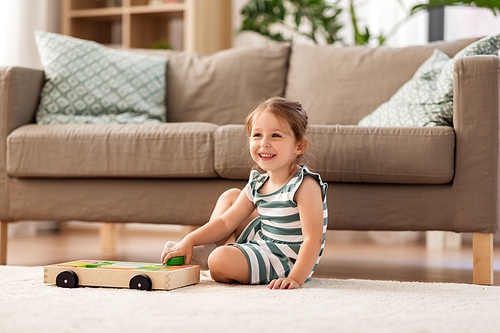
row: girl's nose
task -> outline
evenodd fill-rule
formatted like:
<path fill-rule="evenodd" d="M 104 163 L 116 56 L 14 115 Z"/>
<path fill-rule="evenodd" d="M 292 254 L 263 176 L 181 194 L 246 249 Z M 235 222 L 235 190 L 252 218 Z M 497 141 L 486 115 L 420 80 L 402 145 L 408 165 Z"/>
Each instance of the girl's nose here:
<path fill-rule="evenodd" d="M 261 147 L 270 147 L 270 145 L 267 139 L 264 138 L 261 142 Z"/>

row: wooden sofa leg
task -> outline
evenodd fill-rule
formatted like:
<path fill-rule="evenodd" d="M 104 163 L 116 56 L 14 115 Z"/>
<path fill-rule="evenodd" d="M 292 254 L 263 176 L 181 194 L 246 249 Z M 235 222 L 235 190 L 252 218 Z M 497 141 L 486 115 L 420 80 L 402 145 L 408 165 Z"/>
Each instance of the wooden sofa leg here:
<path fill-rule="evenodd" d="M 7 256 L 8 228 L 8 222 L 2 221 L 0 221 L 0 265 L 6 265 L 7 261 Z"/>
<path fill-rule="evenodd" d="M 493 257 L 493 234 L 473 233 L 473 284 L 486 285 L 492 285 L 494 282 Z"/>
<path fill-rule="evenodd" d="M 112 260 L 116 259 L 116 248 L 118 235 L 117 228 L 117 223 L 100 223 L 100 236 L 101 254 L 104 260 Z"/>

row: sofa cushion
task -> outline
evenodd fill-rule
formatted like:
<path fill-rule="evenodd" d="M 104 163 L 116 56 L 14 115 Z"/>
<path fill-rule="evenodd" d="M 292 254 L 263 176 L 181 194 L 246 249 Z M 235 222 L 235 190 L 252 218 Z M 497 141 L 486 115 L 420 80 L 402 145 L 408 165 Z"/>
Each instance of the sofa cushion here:
<path fill-rule="evenodd" d="M 167 122 L 187 122 L 191 121 L 208 122 L 219 124 L 241 124 L 252 109 L 265 98 L 284 94 L 286 76 L 290 47 L 288 43 L 269 46 L 255 47 L 241 47 L 218 52 L 210 56 L 186 52 L 170 53 L 168 57 L 167 98 Z"/>
<path fill-rule="evenodd" d="M 159 123 L 165 121 L 165 93 L 166 59 L 162 58 L 114 50 L 94 42 L 52 33 L 37 31 L 35 36 L 42 63 L 44 67 L 46 81 L 42 90 L 36 118 L 38 124 L 83 123 Z"/>
<path fill-rule="evenodd" d="M 453 58 L 449 58 L 446 54 L 436 49 L 432 55 L 417 71 L 411 80 L 406 83 L 386 102 L 360 121 L 357 125 L 364 126 L 388 126 L 392 127 L 403 126 L 453 126 L 453 69 L 455 61 L 467 56 L 480 55 L 496 55 L 500 48 L 500 34 L 486 37 L 468 46 L 456 54 Z"/>
<path fill-rule="evenodd" d="M 219 176 L 228 179 L 243 179 L 248 180 L 253 164 L 249 150 L 249 137 L 245 129 L 244 125 L 225 125 L 218 128 L 215 133 L 215 142 L 214 146 L 215 158 L 214 156 L 215 169 Z"/>
<path fill-rule="evenodd" d="M 454 177 L 454 147 L 455 137 L 453 129 L 449 127 L 375 128 L 352 126 L 342 126 L 310 125 L 312 170 L 320 173 L 324 181 L 337 182 L 351 182 L 413 184 L 442 184 L 449 183 Z M 219 127 L 215 134 L 215 170 L 221 177 L 233 179 L 247 179 L 250 171 L 249 158 L 242 158 L 243 154 L 247 152 L 248 138 L 245 133 L 243 124 Z"/>
<path fill-rule="evenodd" d="M 25 125 L 12 132 L 7 139 L 7 173 L 14 177 L 173 177 L 177 178 L 186 177 L 192 178 L 217 177 L 213 165 L 213 138 L 217 125 L 205 123 L 162 123 L 164 124 L 91 125 L 79 124 L 57 125 Z"/>
<path fill-rule="evenodd" d="M 426 45 L 401 48 L 389 48 L 385 47 L 373 48 L 368 47 L 304 46 L 297 45 L 292 47 L 285 97 L 302 103 L 309 115 L 311 124 L 329 124 L 355 125 L 363 118 L 389 99 L 406 82 L 411 78 L 422 63 L 432 55 L 434 49 L 439 49 L 452 58 L 458 51 L 478 39 L 469 39 L 453 42 L 439 42 Z"/>

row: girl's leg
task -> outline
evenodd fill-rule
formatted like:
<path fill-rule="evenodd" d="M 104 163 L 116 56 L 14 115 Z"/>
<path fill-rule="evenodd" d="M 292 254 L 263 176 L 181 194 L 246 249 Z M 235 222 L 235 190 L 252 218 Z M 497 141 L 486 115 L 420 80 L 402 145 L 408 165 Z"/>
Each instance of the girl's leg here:
<path fill-rule="evenodd" d="M 212 278 L 217 281 L 226 283 L 237 282 L 245 284 L 250 284 L 250 272 L 247 260 L 245 255 L 241 250 L 236 247 L 230 246 L 223 246 L 232 238 L 236 238 L 245 228 L 248 224 L 258 216 L 256 209 L 234 232 L 233 235 L 216 243 L 218 247 L 212 251 L 208 258 L 208 265 Z M 220 216 L 228 209 L 232 206 L 242 191 L 238 189 L 230 189 L 221 195 L 211 216 L 211 220 Z"/>
<path fill-rule="evenodd" d="M 237 282 L 244 284 L 250 284 L 250 272 L 247 259 L 244 253 L 239 248 L 232 246 L 221 246 L 214 250 L 210 255 L 208 259 L 208 264 L 211 276 L 215 281 L 226 283 Z"/>
<path fill-rule="evenodd" d="M 220 196 L 218 200 L 210 218 L 210 221 L 220 216 L 225 212 L 233 205 L 240 194 L 242 190 L 235 188 L 226 191 Z M 252 220 L 256 218 L 258 215 L 257 211 L 255 210 L 250 217 L 245 220 L 234 232 L 231 236 L 225 238 L 215 243 L 218 247 L 226 244 L 231 238 L 236 238 Z"/>

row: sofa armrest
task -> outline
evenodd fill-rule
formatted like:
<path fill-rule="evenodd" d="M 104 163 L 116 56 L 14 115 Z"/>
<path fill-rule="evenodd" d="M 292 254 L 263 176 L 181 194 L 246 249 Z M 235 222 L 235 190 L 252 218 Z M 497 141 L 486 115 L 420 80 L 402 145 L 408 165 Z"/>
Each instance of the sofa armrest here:
<path fill-rule="evenodd" d="M 44 81 L 44 71 L 17 67 L 4 67 L 0 69 L 0 220 L 8 220 L 8 196 L 6 166 L 6 138 L 14 129 L 28 123 L 34 122 L 35 114 L 38 104 L 40 94 Z"/>
<path fill-rule="evenodd" d="M 17 67 L 4 67 L 0 69 L 0 120 L 3 125 L 1 134 L 2 138 L 16 128 L 25 124 L 33 123 L 35 119 L 35 113 L 38 106 L 40 94 L 44 81 L 44 72 L 40 70 Z M 5 129 L 6 133 L 2 133 Z"/>
<path fill-rule="evenodd" d="M 461 232 L 472 232 L 493 233 L 497 231 L 499 219 L 499 138 L 499 72 L 500 64 L 498 56 L 473 56 L 457 60 L 454 69 L 454 128 L 456 135 L 455 173 L 453 184 L 453 196 L 454 230 Z"/>

